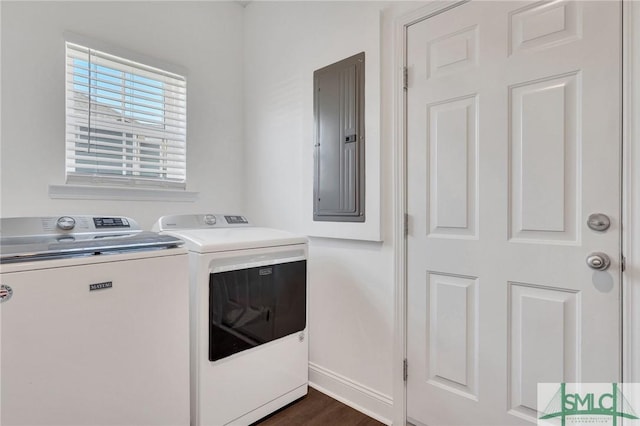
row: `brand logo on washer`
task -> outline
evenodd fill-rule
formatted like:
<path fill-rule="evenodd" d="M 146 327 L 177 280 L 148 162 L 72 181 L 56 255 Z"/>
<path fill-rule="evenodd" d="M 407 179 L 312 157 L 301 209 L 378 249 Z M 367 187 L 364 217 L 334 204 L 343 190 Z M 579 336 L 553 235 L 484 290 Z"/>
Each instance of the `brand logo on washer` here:
<path fill-rule="evenodd" d="M 259 270 L 259 275 L 262 276 L 271 275 L 272 273 L 272 268 L 270 267 L 268 268 L 263 268 Z"/>
<path fill-rule="evenodd" d="M 13 291 L 11 287 L 6 285 L 1 285 L 0 288 L 0 303 L 7 301 L 12 298 Z"/>
<path fill-rule="evenodd" d="M 113 285 L 111 281 L 107 282 L 104 282 L 92 284 L 89 285 L 89 290 L 92 291 L 105 289 L 112 288 Z"/>

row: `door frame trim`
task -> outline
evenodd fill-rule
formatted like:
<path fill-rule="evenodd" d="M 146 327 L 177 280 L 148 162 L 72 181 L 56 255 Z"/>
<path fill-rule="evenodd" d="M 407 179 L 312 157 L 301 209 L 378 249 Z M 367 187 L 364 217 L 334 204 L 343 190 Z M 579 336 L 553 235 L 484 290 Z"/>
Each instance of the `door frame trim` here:
<path fill-rule="evenodd" d="M 632 308 L 640 305 L 640 223 L 634 223 L 633 218 L 640 218 L 640 119 L 640 82 L 633 79 L 634 71 L 640 73 L 640 27 L 640 3 L 626 0 L 622 2 L 623 97 L 622 120 L 623 135 L 622 164 L 622 230 L 623 252 L 626 257 L 626 270 L 622 273 L 623 292 L 622 315 L 622 378 L 628 382 L 640 382 L 640 310 Z M 393 70 L 392 74 L 393 106 L 393 194 L 394 302 L 393 401 L 393 425 L 406 425 L 406 384 L 403 379 L 403 362 L 407 355 L 407 284 L 406 280 L 407 240 L 405 233 L 405 214 L 407 210 L 407 186 L 406 93 L 404 89 L 404 69 L 407 63 L 407 33 L 410 26 L 468 1 L 447 1 L 431 0 L 427 4 L 395 19 L 392 46 Z"/>
<path fill-rule="evenodd" d="M 393 229 L 394 264 L 394 341 L 393 364 L 393 425 L 405 425 L 407 421 L 406 412 L 406 384 L 404 380 L 403 370 L 407 344 L 407 288 L 406 275 L 407 241 L 405 233 L 405 216 L 407 203 L 406 152 L 406 95 L 404 87 L 404 70 L 407 63 L 407 33 L 410 26 L 470 0 L 454 1 L 430 0 L 427 4 L 397 18 L 394 23 L 392 47 L 393 69 L 392 75 L 393 99 L 393 133 L 394 137 L 393 152 Z"/>
<path fill-rule="evenodd" d="M 640 113 L 640 80 L 636 76 L 640 71 L 640 13 L 640 5 L 633 1 L 624 1 L 622 5 L 623 9 L 623 59 L 622 70 L 623 74 L 622 101 L 623 116 L 622 203 L 622 212 L 623 240 L 622 251 L 626 258 L 626 269 L 623 273 L 623 350 L 622 354 L 623 358 L 623 380 L 627 382 L 640 382 L 640 310 L 636 307 L 640 306 L 640 223 L 632 218 L 640 218 L 640 121 L 638 117 Z"/>

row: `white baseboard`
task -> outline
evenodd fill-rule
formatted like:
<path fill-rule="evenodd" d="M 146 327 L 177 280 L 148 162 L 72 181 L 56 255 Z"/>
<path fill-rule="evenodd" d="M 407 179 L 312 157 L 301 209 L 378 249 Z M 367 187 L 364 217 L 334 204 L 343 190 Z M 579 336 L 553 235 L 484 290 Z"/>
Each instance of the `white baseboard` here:
<path fill-rule="evenodd" d="M 387 425 L 391 425 L 393 416 L 393 399 L 389 396 L 367 387 L 348 378 L 311 362 L 309 364 L 309 385 L 315 389 L 330 396 L 335 399 Z"/>

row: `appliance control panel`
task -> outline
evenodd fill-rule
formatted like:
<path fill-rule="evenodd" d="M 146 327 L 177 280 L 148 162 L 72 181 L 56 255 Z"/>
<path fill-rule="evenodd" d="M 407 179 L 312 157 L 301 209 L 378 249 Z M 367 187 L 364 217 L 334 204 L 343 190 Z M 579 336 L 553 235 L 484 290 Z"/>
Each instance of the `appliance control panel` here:
<path fill-rule="evenodd" d="M 152 231 L 157 232 L 169 230 L 188 229 L 233 228 L 231 227 L 251 226 L 246 216 L 238 215 L 216 214 L 209 213 L 205 214 L 194 214 L 176 215 L 162 216 L 153 226 Z"/>
<path fill-rule="evenodd" d="M 94 224 L 97 229 L 102 228 L 129 228 L 130 224 L 128 218 L 120 217 L 94 217 L 93 220 Z"/>
<path fill-rule="evenodd" d="M 246 218 L 242 216 L 234 216 L 224 215 L 225 219 L 228 224 L 248 224 L 248 222 Z"/>
<path fill-rule="evenodd" d="M 31 217 L 12 217 L 0 219 L 0 228 L 2 232 L 2 238 L 31 237 L 70 236 L 82 236 L 86 237 L 101 236 L 108 234 L 131 234 L 143 231 L 133 219 L 127 217 L 111 216 L 63 215 L 61 216 Z"/>

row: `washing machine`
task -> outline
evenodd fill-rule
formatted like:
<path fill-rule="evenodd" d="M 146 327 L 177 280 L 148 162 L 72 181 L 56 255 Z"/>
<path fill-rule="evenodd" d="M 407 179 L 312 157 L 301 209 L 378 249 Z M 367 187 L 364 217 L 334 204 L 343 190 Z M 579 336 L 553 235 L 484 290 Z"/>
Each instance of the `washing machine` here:
<path fill-rule="evenodd" d="M 252 226 L 243 215 L 198 214 L 161 217 L 154 226 L 155 231 L 182 239 L 189 252 L 191 288 L 191 416 L 193 426 L 247 425 L 306 395 L 308 383 L 307 295 L 307 238 L 284 231 Z"/>
<path fill-rule="evenodd" d="M 128 425 L 188 425 L 190 421 L 189 402 L 188 305 L 189 296 L 187 252 L 178 238 L 143 231 L 132 218 L 112 216 L 0 218 L 1 239 L 0 245 L 0 422 L 3 426 L 24 425 L 98 425 L 105 426 Z"/>

